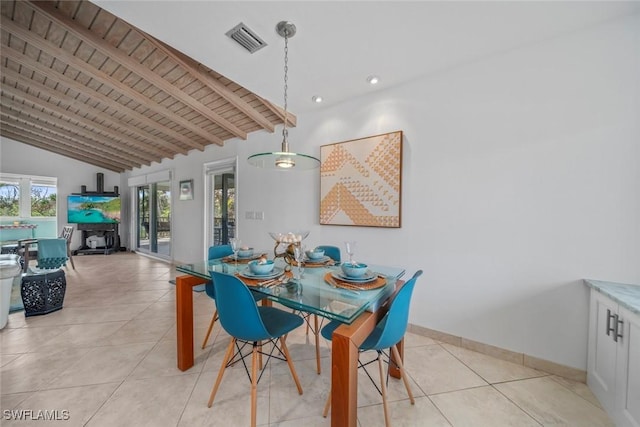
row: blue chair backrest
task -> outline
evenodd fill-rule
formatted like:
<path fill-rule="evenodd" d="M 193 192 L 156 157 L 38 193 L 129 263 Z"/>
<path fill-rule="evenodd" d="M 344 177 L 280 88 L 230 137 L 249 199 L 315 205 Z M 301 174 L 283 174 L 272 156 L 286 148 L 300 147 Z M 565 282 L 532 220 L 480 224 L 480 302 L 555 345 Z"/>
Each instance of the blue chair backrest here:
<path fill-rule="evenodd" d="M 340 248 L 336 247 L 337 246 L 324 245 L 317 246 L 317 248 L 323 249 L 325 252 L 325 256 L 327 256 L 334 260 L 336 262 L 341 262 L 341 255 Z"/>
<path fill-rule="evenodd" d="M 232 255 L 233 251 L 230 245 L 217 245 L 209 247 L 208 253 L 208 260 L 218 259 L 226 257 Z"/>
<path fill-rule="evenodd" d="M 208 260 L 220 259 L 229 256 L 233 254 L 233 251 L 230 245 L 215 245 L 208 248 Z M 210 298 L 215 299 L 215 291 L 212 283 L 210 281 L 205 284 L 205 291 Z"/>
<path fill-rule="evenodd" d="M 422 274 L 422 270 L 418 270 L 409 281 L 407 281 L 394 298 L 388 311 L 383 319 L 378 323 L 377 328 L 384 328 L 376 344 L 372 345 L 372 349 L 383 349 L 390 348 L 401 340 L 405 334 L 408 323 L 409 307 L 412 294 L 417 278 Z"/>
<path fill-rule="evenodd" d="M 66 264 L 67 258 L 67 241 L 63 238 L 56 238 L 54 239 L 38 239 L 38 268 L 47 269 L 56 269 Z"/>
<path fill-rule="evenodd" d="M 213 284 L 216 296 L 216 304 L 221 325 L 229 335 L 242 340 L 251 341 L 257 341 L 271 338 L 270 334 L 266 328 L 259 313 L 258 307 L 250 290 L 241 280 L 234 276 L 228 274 L 216 272 L 211 272 Z"/>

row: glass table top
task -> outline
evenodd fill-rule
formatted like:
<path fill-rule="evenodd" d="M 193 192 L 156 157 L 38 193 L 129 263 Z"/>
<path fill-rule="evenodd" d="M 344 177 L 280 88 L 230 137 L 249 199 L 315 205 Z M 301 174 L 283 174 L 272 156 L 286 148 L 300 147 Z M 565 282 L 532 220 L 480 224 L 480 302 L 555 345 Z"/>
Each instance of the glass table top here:
<path fill-rule="evenodd" d="M 333 272 L 339 272 L 339 266 L 326 266 L 311 268 L 305 268 L 301 280 L 291 279 L 288 283 L 270 287 L 256 285 L 248 287 L 253 290 L 264 294 L 271 300 L 295 309 L 316 314 L 323 317 L 345 323 L 352 323 L 364 310 L 373 311 L 394 291 L 397 280 L 404 274 L 404 269 L 394 267 L 370 265 L 371 271 L 385 277 L 387 283 L 382 287 L 370 290 L 361 290 L 337 288 L 325 281 L 325 274 Z M 210 272 L 214 271 L 234 275 L 242 280 L 244 278 L 235 274 L 243 272 L 247 265 L 223 262 L 219 260 L 210 260 L 197 263 L 180 265 L 176 267 L 177 271 L 205 279 L 210 279 Z M 284 269 L 286 265 L 283 260 L 278 258 L 275 263 L 277 267 Z M 295 273 L 296 267 L 291 271 Z"/>

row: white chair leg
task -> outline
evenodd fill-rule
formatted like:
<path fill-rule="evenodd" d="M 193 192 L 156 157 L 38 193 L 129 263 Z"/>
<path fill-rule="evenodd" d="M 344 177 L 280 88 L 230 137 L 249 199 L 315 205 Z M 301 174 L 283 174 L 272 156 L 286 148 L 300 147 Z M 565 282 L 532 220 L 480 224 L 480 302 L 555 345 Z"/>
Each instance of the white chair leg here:
<path fill-rule="evenodd" d="M 386 391 L 386 376 L 384 372 L 383 364 L 382 359 L 378 353 L 378 359 L 379 371 L 381 383 L 381 389 L 383 402 L 383 406 L 385 419 L 385 426 L 390 427 L 390 420 L 388 410 Z"/>
<path fill-rule="evenodd" d="M 214 324 L 217 319 L 217 309 L 216 309 L 211 320 L 206 334 L 203 342 L 201 348 L 204 349 L 207 343 L 209 337 L 212 331 Z"/>
<path fill-rule="evenodd" d="M 221 382 L 227 364 L 233 353 L 233 349 L 236 341 L 236 339 L 232 337 L 228 346 L 220 369 L 215 383 L 210 395 L 208 403 L 209 409 L 212 405 L 218 388 Z"/>
<path fill-rule="evenodd" d="M 394 359 L 400 369 L 401 375 L 403 381 L 412 405 L 415 404 L 415 401 L 411 390 L 406 372 L 403 363 L 396 345 L 391 347 L 391 348 Z"/>

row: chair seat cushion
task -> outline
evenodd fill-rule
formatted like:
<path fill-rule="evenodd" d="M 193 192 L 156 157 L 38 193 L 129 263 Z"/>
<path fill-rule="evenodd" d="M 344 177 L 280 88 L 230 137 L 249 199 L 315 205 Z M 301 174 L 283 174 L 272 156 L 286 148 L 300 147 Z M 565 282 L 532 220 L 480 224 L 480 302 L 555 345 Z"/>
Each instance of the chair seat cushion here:
<path fill-rule="evenodd" d="M 288 333 L 303 324 L 303 319 L 298 315 L 272 307 L 268 307 L 259 306 L 258 309 L 265 327 L 272 337 L 279 337 Z"/>

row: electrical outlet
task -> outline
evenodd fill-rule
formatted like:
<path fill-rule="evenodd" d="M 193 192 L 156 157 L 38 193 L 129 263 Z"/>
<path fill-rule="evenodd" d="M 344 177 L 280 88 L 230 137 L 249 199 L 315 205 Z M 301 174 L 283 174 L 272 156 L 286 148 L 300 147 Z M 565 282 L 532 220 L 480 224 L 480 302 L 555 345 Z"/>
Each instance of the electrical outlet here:
<path fill-rule="evenodd" d="M 255 213 L 255 219 L 258 220 L 264 220 L 264 212 L 262 211 L 258 211 L 256 212 Z"/>
<path fill-rule="evenodd" d="M 252 211 L 246 211 L 245 214 L 245 219 L 254 219 L 255 215 L 254 217 L 254 212 Z"/>

